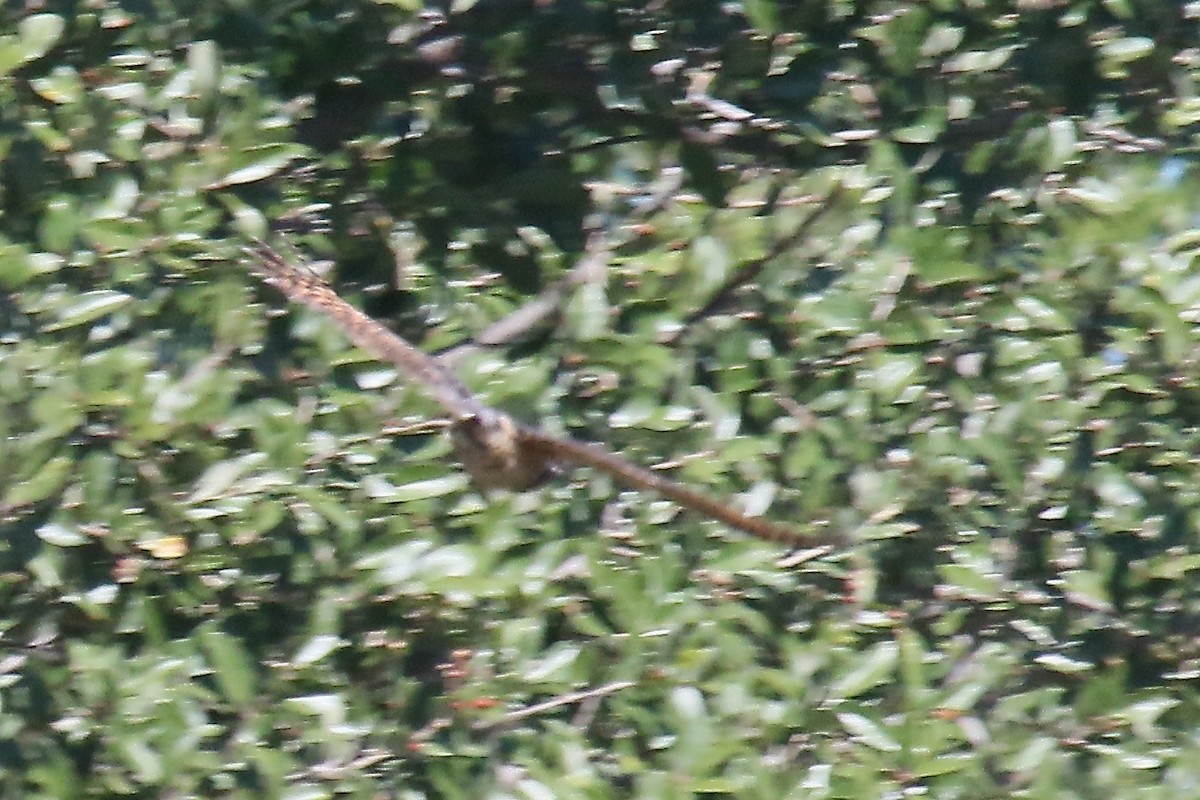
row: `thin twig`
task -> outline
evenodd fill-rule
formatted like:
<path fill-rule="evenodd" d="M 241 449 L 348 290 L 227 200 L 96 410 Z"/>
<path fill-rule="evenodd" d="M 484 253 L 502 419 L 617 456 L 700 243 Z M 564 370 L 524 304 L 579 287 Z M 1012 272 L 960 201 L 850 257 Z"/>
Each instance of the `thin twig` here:
<path fill-rule="evenodd" d="M 632 687 L 637 684 L 632 681 L 617 681 L 594 688 L 568 693 L 545 701 L 506 713 L 495 725 L 509 725 L 525 719 L 563 706 L 575 704 L 589 699 L 606 696 Z"/>
<path fill-rule="evenodd" d="M 807 217 L 790 233 L 774 242 L 764 255 L 744 261 L 737 265 L 725 281 L 709 298 L 703 305 L 687 314 L 679 327 L 661 340 L 662 344 L 672 344 L 679 340 L 693 324 L 708 316 L 725 304 L 737 289 L 755 279 L 766 266 L 789 250 L 807 236 L 815 222 L 829 210 L 840 193 L 840 186 L 836 185 L 813 212 Z"/>
<path fill-rule="evenodd" d="M 679 189 L 680 177 L 676 176 L 667 181 L 644 202 L 638 203 L 636 216 L 626 220 L 624 236 L 603 232 L 599 227 L 590 234 L 584 253 L 564 278 L 548 287 L 541 295 L 499 320 L 486 327 L 471 340 L 432 354 L 444 364 L 452 365 L 469 355 L 485 348 L 501 347 L 521 338 L 529 331 L 560 312 L 571 290 L 584 284 L 602 283 L 606 276 L 605 268 L 613 252 L 637 238 L 631 219 L 647 219 L 666 208 L 674 199 Z M 613 193 L 613 186 L 595 186 Z"/>
<path fill-rule="evenodd" d="M 600 233 L 594 233 L 589 239 L 589 244 L 584 254 L 572 268 L 566 277 L 550 286 L 538 297 L 483 329 L 470 340 L 434 354 L 443 364 L 452 365 L 464 358 L 485 348 L 501 347 L 522 338 L 531 330 L 560 311 L 570 290 L 580 285 L 603 281 L 604 267 L 611 255 L 613 246 L 605 241 Z"/>

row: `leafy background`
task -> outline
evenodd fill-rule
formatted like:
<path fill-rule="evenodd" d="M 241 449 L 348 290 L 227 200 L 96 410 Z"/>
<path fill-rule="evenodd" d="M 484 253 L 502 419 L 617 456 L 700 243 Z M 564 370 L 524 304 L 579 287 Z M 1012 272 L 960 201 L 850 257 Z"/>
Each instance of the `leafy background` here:
<path fill-rule="evenodd" d="M 1200 217 L 1195 164 L 1200 4 L 1160 0 L 605 2 L 566 0 L 315 2 L 45 2 L 5 5 L 0 43 L 0 792 L 5 797 L 795 797 L 1195 797 L 1200 666 L 1197 444 Z M 504 347 L 472 348 L 457 364 L 474 389 L 519 416 L 610 445 L 640 463 L 670 462 L 679 478 L 850 545 L 818 560 L 783 552 L 581 472 L 528 495 L 481 498 L 454 469 L 431 404 L 317 318 L 255 285 L 240 247 L 255 234 L 324 269 L 345 296 L 435 353 L 456 347 L 538 297 L 560 298 L 563 311 Z M 590 241 L 604 256 L 599 276 L 577 268 Z"/>

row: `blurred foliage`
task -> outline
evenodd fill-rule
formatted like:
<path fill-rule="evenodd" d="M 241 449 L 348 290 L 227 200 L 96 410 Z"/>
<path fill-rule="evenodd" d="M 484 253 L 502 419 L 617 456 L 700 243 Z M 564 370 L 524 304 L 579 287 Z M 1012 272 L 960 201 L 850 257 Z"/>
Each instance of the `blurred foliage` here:
<path fill-rule="evenodd" d="M 1200 108 L 1199 3 L 1162 0 L 804 0 L 235 2 L 42 0 L 0 10 L 0 797 L 555 798 L 1193 797 L 1200 771 L 1191 754 L 1200 713 L 1200 597 L 1190 576 L 1200 568 L 1200 276 L 1200 187 L 1193 155 Z M 331 326 L 254 285 L 239 246 L 269 232 L 331 271 L 345 295 L 434 351 L 460 344 L 551 286 L 566 286 L 563 312 L 509 347 L 479 350 L 460 365 L 474 388 L 515 413 L 610 445 L 643 464 L 671 458 L 681 479 L 849 540 L 848 551 L 813 560 L 790 556 L 580 473 L 526 496 L 480 498 L 454 470 L 423 398 L 347 344 Z M 610 250 L 602 279 L 563 283 L 591 239 Z"/>

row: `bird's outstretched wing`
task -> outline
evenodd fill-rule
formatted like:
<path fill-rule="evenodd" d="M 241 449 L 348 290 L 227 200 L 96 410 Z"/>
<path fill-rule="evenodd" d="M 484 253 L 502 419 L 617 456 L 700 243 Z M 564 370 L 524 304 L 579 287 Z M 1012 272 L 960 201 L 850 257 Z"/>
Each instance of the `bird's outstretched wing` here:
<path fill-rule="evenodd" d="M 334 321 L 352 342 L 381 361 L 394 365 L 410 380 L 420 385 L 445 411 L 453 421 L 479 416 L 485 413 L 485 407 L 448 369 L 373 318 L 346 302 L 320 277 L 312 271 L 292 264 L 264 242 L 256 241 L 247 251 L 255 258 L 255 270 L 266 283 L 275 287 L 291 300 L 306 305 Z"/>
<path fill-rule="evenodd" d="M 748 515 L 725 502 L 632 463 L 601 445 L 550 435 L 538 429 L 522 428 L 519 436 L 525 450 L 552 463 L 566 463 L 593 468 L 608 474 L 626 488 L 655 492 L 703 516 L 714 519 L 764 540 L 792 546 L 816 546 L 824 543 L 789 526 L 763 518 Z"/>

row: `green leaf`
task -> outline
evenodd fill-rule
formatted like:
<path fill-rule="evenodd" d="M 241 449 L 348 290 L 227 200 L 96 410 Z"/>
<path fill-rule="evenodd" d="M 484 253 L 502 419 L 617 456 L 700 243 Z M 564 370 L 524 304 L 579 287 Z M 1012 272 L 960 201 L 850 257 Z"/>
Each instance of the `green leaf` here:
<path fill-rule="evenodd" d="M 756 29 L 764 35 L 771 36 L 779 31 L 779 13 L 776 0 L 744 0 L 742 6 L 747 16 Z"/>
<path fill-rule="evenodd" d="M 94 290 L 86 293 L 58 314 L 58 320 L 43 327 L 46 332 L 58 331 L 85 324 L 112 313 L 128 304 L 132 299 L 129 295 L 113 290 Z"/>
<path fill-rule="evenodd" d="M 416 481 L 396 486 L 379 475 L 371 475 L 363 480 L 362 487 L 369 497 L 382 503 L 403 503 L 446 496 L 464 491 L 469 485 L 469 478 L 464 473 L 451 473 L 441 477 Z"/>
<path fill-rule="evenodd" d="M 37 536 L 47 543 L 60 547 L 72 547 L 86 543 L 89 539 L 75 526 L 68 527 L 57 523 L 48 523 L 38 527 L 36 532 Z"/>
<path fill-rule="evenodd" d="M 842 712 L 837 714 L 837 718 L 847 732 L 867 746 L 882 752 L 895 752 L 901 750 L 900 745 L 877 724 L 863 715 L 850 712 Z"/>
<path fill-rule="evenodd" d="M 300 666 L 306 666 L 321 660 L 345 643 L 340 637 L 331 635 L 317 635 L 308 640 L 301 648 L 292 659 L 293 664 Z"/>
<path fill-rule="evenodd" d="M 856 655 L 859 665 L 836 681 L 829 687 L 829 696 L 834 699 L 843 700 L 855 697 L 893 678 L 897 665 L 899 650 L 898 644 L 894 641 L 885 641 L 876 644 L 869 651 Z"/>
<path fill-rule="evenodd" d="M 225 633 L 206 626 L 199 633 L 200 643 L 214 672 L 214 677 L 226 700 L 236 707 L 246 706 L 254 700 L 257 694 L 257 680 L 249 658 L 242 643 Z"/>
<path fill-rule="evenodd" d="M 989 50 L 974 50 L 964 52 L 946 61 L 942 68 L 945 73 L 980 73 L 997 71 L 1007 63 L 1017 49 L 1015 45 L 1001 47 Z"/>
<path fill-rule="evenodd" d="M 984 272 L 980 266 L 974 263 L 950 257 L 952 258 L 936 258 L 924 259 L 916 264 L 915 271 L 924 286 L 936 287 L 958 283 L 967 283 L 976 281 L 983 276 Z"/>
<path fill-rule="evenodd" d="M 1103 57 L 1120 64 L 1126 64 L 1146 57 L 1153 53 L 1157 43 L 1152 39 L 1147 37 L 1125 37 L 1104 43 L 1100 48 L 1100 52 Z"/>
<path fill-rule="evenodd" d="M 66 105 L 77 102 L 84 96 L 84 86 L 78 74 L 74 69 L 64 66 L 58 66 L 48 76 L 32 79 L 29 84 L 39 96 L 48 101 L 60 105 Z"/>
<path fill-rule="evenodd" d="M 953 563 L 940 565 L 938 569 L 941 580 L 946 590 L 954 596 L 984 601 L 992 601 L 1004 595 L 1000 577 L 995 570 L 979 564 L 971 563 Z"/>
<path fill-rule="evenodd" d="M 65 23 L 61 16 L 53 14 L 35 14 L 24 18 L 17 24 L 17 34 L 0 37 L 0 77 L 7 75 L 19 66 L 42 57 L 56 44 L 63 32 Z"/>
<path fill-rule="evenodd" d="M 295 145 L 287 144 L 266 145 L 247 151 L 240 156 L 239 160 L 250 162 L 229 172 L 222 178 L 207 187 L 211 190 L 252 183 L 264 180 L 281 172 L 293 161 L 304 154 L 305 150 Z"/>
<path fill-rule="evenodd" d="M 1096 667 L 1089 662 L 1072 658 L 1060 653 L 1047 653 L 1035 657 L 1034 661 L 1049 670 L 1054 672 L 1071 675 L 1091 671 Z"/>
<path fill-rule="evenodd" d="M 42 501 L 61 490 L 69 478 L 74 465 L 74 460 L 66 456 L 59 455 L 52 458 L 43 465 L 30 477 L 11 486 L 5 494 L 3 502 L 0 507 L 10 509 L 18 508 Z"/>
<path fill-rule="evenodd" d="M 65 24 L 63 18 L 55 14 L 35 14 L 24 18 L 17 25 L 18 34 L 23 44 L 27 49 L 28 59 L 39 58 L 58 42 L 63 32 Z"/>

